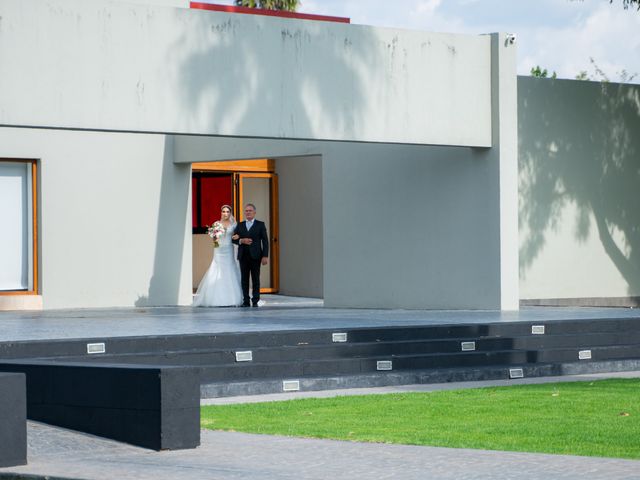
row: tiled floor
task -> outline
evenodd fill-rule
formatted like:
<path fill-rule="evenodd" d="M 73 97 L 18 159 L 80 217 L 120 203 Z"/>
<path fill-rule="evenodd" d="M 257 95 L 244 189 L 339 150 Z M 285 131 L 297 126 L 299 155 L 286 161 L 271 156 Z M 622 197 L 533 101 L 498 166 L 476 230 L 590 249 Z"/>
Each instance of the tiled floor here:
<path fill-rule="evenodd" d="M 526 307 L 516 312 L 489 311 L 345 309 L 324 308 L 321 300 L 264 295 L 265 303 L 261 308 L 207 308 L 173 307 L 101 309 L 49 310 L 34 312 L 0 312 L 0 342 L 11 341 L 156 335 L 169 335 L 342 328 L 345 328 L 508 322 L 520 321 L 535 322 L 606 318 L 637 318 L 640 322 L 640 309 L 613 308 Z"/>

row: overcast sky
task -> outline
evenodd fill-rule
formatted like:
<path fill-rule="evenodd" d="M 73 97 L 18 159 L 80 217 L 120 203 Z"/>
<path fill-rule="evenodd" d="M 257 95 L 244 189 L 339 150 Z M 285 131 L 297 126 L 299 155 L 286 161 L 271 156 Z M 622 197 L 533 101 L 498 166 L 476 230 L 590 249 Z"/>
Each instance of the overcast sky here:
<path fill-rule="evenodd" d="M 623 9 L 621 0 L 609 5 L 609 0 L 303 0 L 299 12 L 351 17 L 351 23 L 442 32 L 475 34 L 495 32 L 517 33 L 518 43 L 518 74 L 528 75 L 532 67 L 537 65 L 557 73 L 560 78 L 573 78 L 584 69 L 593 77 L 595 69 L 590 61 L 590 56 L 612 81 L 620 81 L 623 69 L 630 75 L 637 74 L 632 83 L 640 83 L 640 12 L 635 8 Z M 233 0 L 213 1 L 209 3 L 233 4 Z"/>

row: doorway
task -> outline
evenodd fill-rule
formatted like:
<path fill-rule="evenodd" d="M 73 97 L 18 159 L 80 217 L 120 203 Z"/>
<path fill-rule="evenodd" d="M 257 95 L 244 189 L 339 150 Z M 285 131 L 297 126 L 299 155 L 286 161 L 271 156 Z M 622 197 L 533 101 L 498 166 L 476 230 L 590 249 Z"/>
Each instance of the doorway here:
<path fill-rule="evenodd" d="M 247 203 L 253 203 L 256 207 L 257 213 L 256 218 L 265 222 L 269 236 L 269 263 L 263 267 L 261 275 L 261 293 L 277 293 L 279 289 L 278 197 L 278 178 L 274 171 L 274 161 L 267 159 L 220 162 L 205 162 L 192 164 L 192 232 L 193 239 L 192 258 L 193 285 L 194 292 L 211 262 L 214 252 L 210 239 L 206 233 L 207 226 L 218 220 L 222 205 L 227 204 L 233 206 L 233 214 L 238 222 L 243 221 L 243 206 Z"/>

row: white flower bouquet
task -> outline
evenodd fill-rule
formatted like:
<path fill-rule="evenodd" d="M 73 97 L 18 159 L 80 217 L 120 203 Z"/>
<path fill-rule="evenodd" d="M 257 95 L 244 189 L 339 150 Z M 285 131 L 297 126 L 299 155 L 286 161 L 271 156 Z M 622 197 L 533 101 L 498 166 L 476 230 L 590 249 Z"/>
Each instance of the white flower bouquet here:
<path fill-rule="evenodd" d="M 225 232 L 225 228 L 221 222 L 217 221 L 211 226 L 207 226 L 207 233 L 212 239 L 214 243 L 214 248 L 219 247 L 219 240 Z"/>

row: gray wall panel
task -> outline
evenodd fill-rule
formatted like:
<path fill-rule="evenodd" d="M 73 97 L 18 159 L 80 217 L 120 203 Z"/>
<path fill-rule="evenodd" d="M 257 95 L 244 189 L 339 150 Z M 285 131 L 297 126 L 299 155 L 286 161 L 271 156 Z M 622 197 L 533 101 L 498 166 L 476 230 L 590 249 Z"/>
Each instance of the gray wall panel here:
<path fill-rule="evenodd" d="M 640 86 L 621 84 L 519 77 L 518 81 L 520 278 L 521 299 L 538 299 L 632 297 L 640 295 L 640 157 Z"/>
<path fill-rule="evenodd" d="M 462 148 L 372 146 L 368 145 L 347 145 L 329 149 L 323 158 L 324 232 L 325 251 L 324 268 L 324 293 L 326 306 L 409 308 L 500 308 L 499 232 L 495 218 L 497 205 L 491 189 L 494 158 L 482 158 L 473 150 Z"/>
<path fill-rule="evenodd" d="M 276 159 L 276 172 L 279 178 L 280 244 L 280 293 L 287 295 L 314 297 L 323 297 L 323 269 L 322 176 L 322 157 L 317 156 L 282 158 Z"/>

